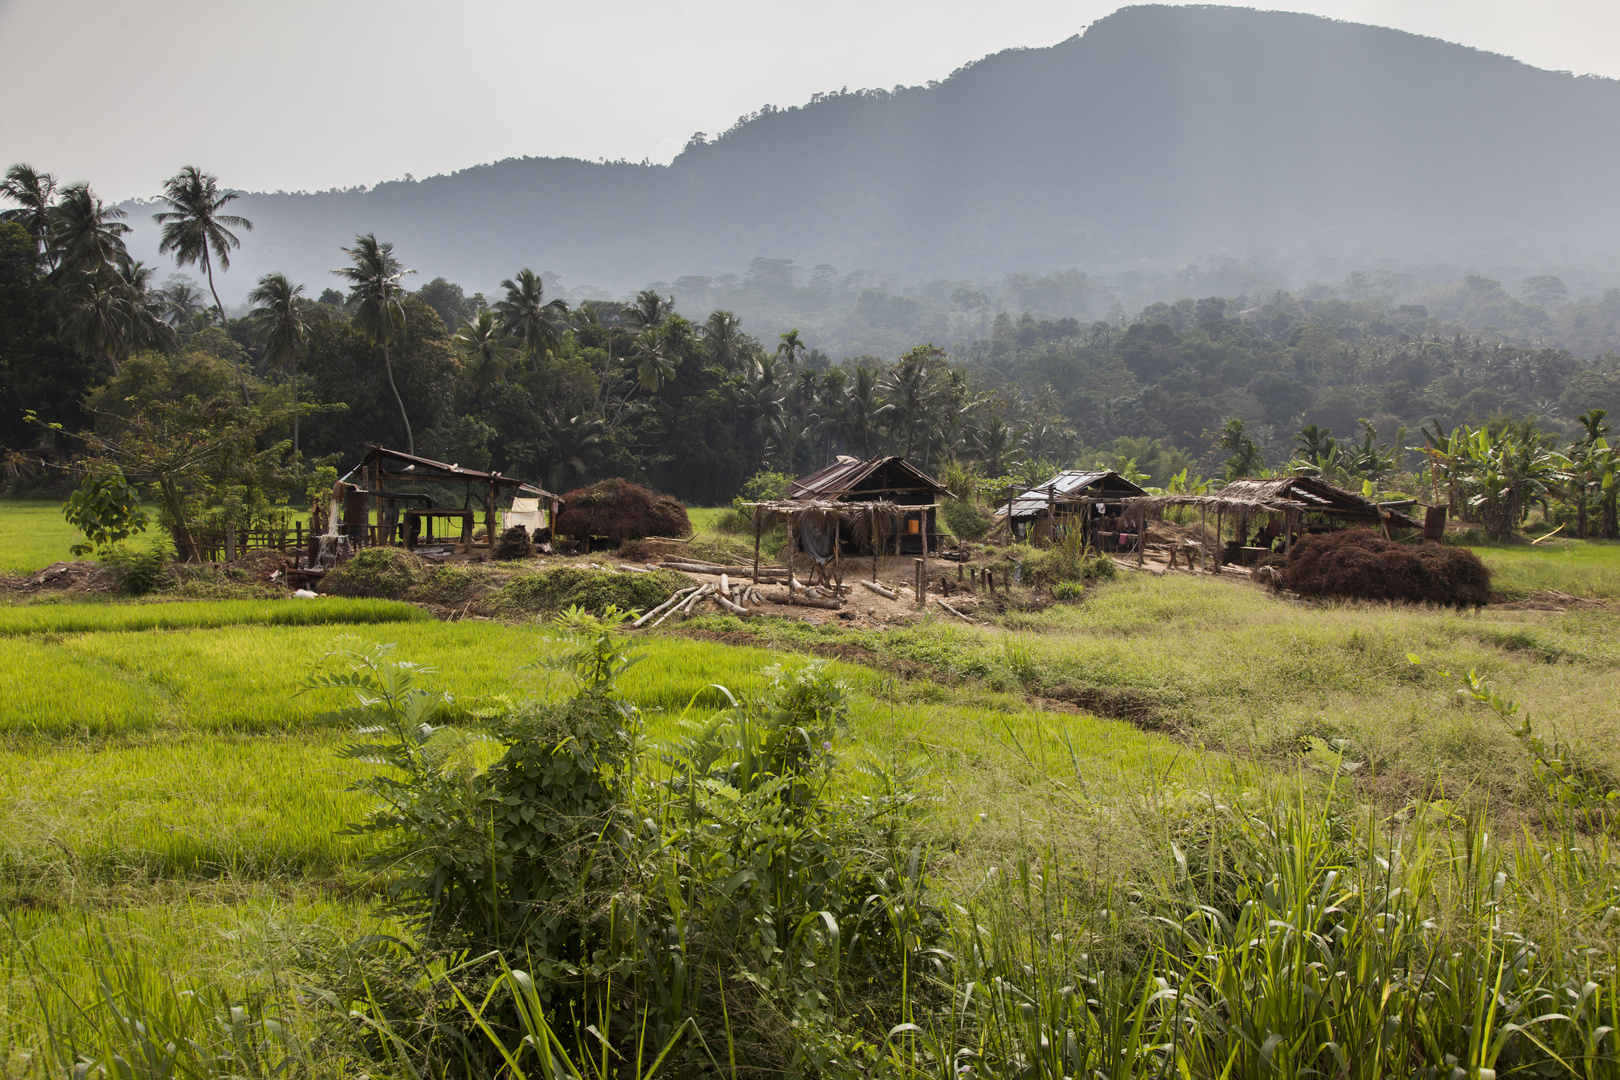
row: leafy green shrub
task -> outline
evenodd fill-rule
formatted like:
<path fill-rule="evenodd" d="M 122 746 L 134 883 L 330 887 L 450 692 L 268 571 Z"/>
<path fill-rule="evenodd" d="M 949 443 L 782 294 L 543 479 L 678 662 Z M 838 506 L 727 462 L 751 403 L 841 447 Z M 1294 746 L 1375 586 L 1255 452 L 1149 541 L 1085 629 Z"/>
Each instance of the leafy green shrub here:
<path fill-rule="evenodd" d="M 320 588 L 321 593 L 339 596 L 403 599 L 420 583 L 422 576 L 421 560 L 400 548 L 372 547 L 362 549 L 323 577 Z"/>
<path fill-rule="evenodd" d="M 914 802 L 895 774 L 872 769 L 862 794 L 833 799 L 827 782 L 848 718 L 844 693 L 819 664 L 773 671 L 769 687 L 707 723 L 687 722 L 653 776 L 639 774 L 642 717 L 617 691 L 617 679 L 634 661 L 617 631 L 625 613 L 609 610 L 600 620 L 574 607 L 558 619 L 577 692 L 563 703 L 527 702 L 491 719 L 487 732 L 505 751 L 482 773 L 471 766 L 455 734 L 436 727 L 448 700 L 422 682 L 424 669 L 392 658 L 386 646 L 340 649 L 327 658 L 309 686 L 355 694 L 363 704 L 352 716 L 364 739 L 345 754 L 390 766 L 365 783 L 378 807 L 360 828 L 378 835 L 377 864 L 389 867 L 392 907 L 411 925 L 418 961 L 446 972 L 460 1003 L 423 1022 L 427 1054 L 464 1055 L 485 1036 L 489 1065 L 527 1033 L 560 1053 L 641 1061 L 646 1047 L 670 1059 L 669 1075 L 710 1075 L 720 1052 L 766 1075 L 787 1075 L 791 1065 L 880 1044 L 897 1022 L 896 1000 L 928 998 L 920 966 L 944 937 L 943 919 L 930 899 L 925 865 L 909 834 Z M 490 980 L 514 993 L 486 994 Z"/>
<path fill-rule="evenodd" d="M 146 529 L 150 519 L 141 508 L 138 491 L 126 481 L 121 471 L 113 468 L 98 470 L 88 474 L 63 505 L 64 518 L 84 534 L 90 544 L 74 544 L 70 550 L 76 557 L 88 554 L 93 550 L 111 547 Z"/>
<path fill-rule="evenodd" d="M 1033 573 L 1036 581 L 1052 585 L 1063 582 L 1078 583 L 1111 579 L 1117 571 L 1117 565 L 1111 557 L 1094 551 L 1086 543 L 1079 530 L 1070 530 L 1048 549 L 1034 549 L 1024 560 L 1026 574 Z"/>
<path fill-rule="evenodd" d="M 950 531 L 959 538 L 966 540 L 978 540 L 988 533 L 994 523 L 994 516 L 990 510 L 979 504 L 959 499 L 945 499 L 941 507 L 941 515 Z"/>
<path fill-rule="evenodd" d="M 102 555 L 103 561 L 112 568 L 123 592 L 133 596 L 145 595 L 159 588 L 172 578 L 170 565 L 174 556 L 172 541 L 165 535 L 155 535 L 142 545 L 130 542 L 117 543 L 105 549 Z"/>
<path fill-rule="evenodd" d="M 490 600 L 490 606 L 497 611 L 516 613 L 555 613 L 575 606 L 594 614 L 604 614 L 610 607 L 622 610 L 648 610 L 667 599 L 677 590 L 692 584 L 685 576 L 671 571 L 654 571 L 642 574 L 605 572 L 566 566 L 515 578 L 502 587 Z"/>

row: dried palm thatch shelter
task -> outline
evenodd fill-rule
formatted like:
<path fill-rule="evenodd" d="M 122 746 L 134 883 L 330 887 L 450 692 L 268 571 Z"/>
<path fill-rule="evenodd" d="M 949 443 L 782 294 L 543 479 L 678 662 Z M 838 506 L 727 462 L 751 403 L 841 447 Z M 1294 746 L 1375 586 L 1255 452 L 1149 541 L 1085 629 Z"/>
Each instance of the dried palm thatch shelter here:
<path fill-rule="evenodd" d="M 1279 545 L 1284 553 L 1290 552 L 1295 539 L 1303 535 L 1324 533 L 1352 526 L 1375 526 L 1388 538 L 1392 529 L 1422 529 L 1419 523 L 1394 508 L 1408 503 L 1384 505 L 1312 477 L 1288 477 L 1263 480 L 1247 479 L 1232 481 L 1214 493 L 1147 496 L 1125 502 L 1124 517 L 1144 536 L 1149 518 L 1161 518 L 1168 508 L 1189 507 L 1199 510 L 1201 534 L 1206 534 L 1212 516 L 1218 543 L 1230 526 L 1233 537 L 1217 555 L 1214 572 L 1219 573 L 1222 562 L 1247 562 L 1273 552 Z M 1200 543 L 1198 555 L 1201 568 L 1208 569 L 1208 553 Z M 1138 546 L 1138 566 L 1145 557 Z"/>
<path fill-rule="evenodd" d="M 1007 527 L 1011 539 L 1028 541 L 1037 545 L 1050 544 L 1069 524 L 1077 522 L 1090 535 L 1095 533 L 1100 520 L 1120 514 L 1127 500 L 1147 496 L 1144 489 L 1113 470 L 1063 470 L 1043 483 L 1009 499 L 994 511 L 999 527 Z"/>
<path fill-rule="evenodd" d="M 815 521 L 825 524 L 827 520 L 800 513 L 794 536 L 801 549 L 825 558 L 832 548 L 845 544 L 876 555 L 881 551 L 925 556 L 939 545 L 936 524 L 937 499 L 949 493 L 946 487 L 899 456 L 860 459 L 840 454 L 830 465 L 788 484 L 782 505 L 823 503 L 850 504 L 885 502 L 894 507 L 898 516 L 866 515 L 847 520 L 840 515 L 837 545 L 819 528 L 814 535 L 804 533 L 804 523 Z M 853 528 L 857 520 L 870 524 L 881 519 L 890 529 L 881 538 Z"/>
<path fill-rule="evenodd" d="M 334 533 L 346 537 L 351 547 L 400 544 L 409 547 L 437 541 L 471 543 L 477 509 L 482 505 L 487 545 L 493 547 L 500 531 L 497 518 L 499 501 L 508 496 L 514 501 L 533 500 L 536 516 L 529 519 L 548 528 L 563 502 L 559 497 L 520 479 L 446 463 L 369 443 L 369 453 L 335 484 L 333 502 Z M 458 506 L 453 495 L 458 487 L 463 492 Z M 434 536 L 436 522 L 441 534 Z"/>

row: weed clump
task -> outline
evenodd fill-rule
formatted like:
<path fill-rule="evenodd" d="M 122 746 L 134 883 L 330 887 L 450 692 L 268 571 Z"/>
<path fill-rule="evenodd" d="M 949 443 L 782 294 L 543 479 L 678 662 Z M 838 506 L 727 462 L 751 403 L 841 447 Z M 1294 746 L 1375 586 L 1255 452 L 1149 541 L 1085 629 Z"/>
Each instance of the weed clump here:
<path fill-rule="evenodd" d="M 684 505 L 671 496 L 661 495 L 620 478 L 613 478 L 567 493 L 564 497 L 564 507 L 557 517 L 555 532 L 574 537 L 607 537 L 615 546 L 629 539 L 653 536 L 680 537 L 690 535 L 692 527 Z"/>
<path fill-rule="evenodd" d="M 1307 538 L 1296 546 L 1278 584 L 1301 595 L 1417 603 L 1431 603 L 1459 607 L 1483 605 L 1489 601 L 1491 572 L 1473 551 L 1427 542 L 1412 547 L 1385 539 L 1366 529 L 1352 529 Z"/>
<path fill-rule="evenodd" d="M 643 574 L 612 573 L 573 567 L 558 568 L 517 578 L 509 582 L 490 598 L 488 606 L 499 613 L 554 613 L 575 607 L 600 615 L 612 607 L 622 610 L 648 610 L 667 599 L 677 590 L 692 584 L 685 576 L 671 571 L 655 571 Z"/>
<path fill-rule="evenodd" d="M 165 538 L 159 538 L 154 542 L 139 544 L 128 542 L 114 544 L 103 551 L 102 559 L 111 569 L 123 592 L 132 596 L 141 596 L 151 593 L 173 580 L 170 565 L 173 558 L 173 544 Z"/>
<path fill-rule="evenodd" d="M 330 595 L 390 599 L 404 599 L 420 584 L 422 577 L 420 561 L 408 552 L 396 548 L 375 547 L 362 549 L 325 576 L 319 591 Z"/>

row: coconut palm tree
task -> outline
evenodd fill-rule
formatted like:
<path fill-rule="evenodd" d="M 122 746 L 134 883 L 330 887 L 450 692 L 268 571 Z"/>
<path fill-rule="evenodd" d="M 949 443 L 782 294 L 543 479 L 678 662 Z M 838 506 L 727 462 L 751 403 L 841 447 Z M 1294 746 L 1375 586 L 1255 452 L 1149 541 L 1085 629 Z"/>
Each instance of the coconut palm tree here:
<path fill-rule="evenodd" d="M 520 339 L 507 334 L 491 309 L 486 308 L 478 311 L 476 315 L 462 324 L 452 339 L 454 345 L 466 361 L 468 379 L 480 394 L 493 384 L 505 381 L 510 364 L 520 355 Z"/>
<path fill-rule="evenodd" d="M 655 289 L 645 289 L 638 294 L 634 302 L 624 309 L 625 316 L 634 324 L 644 328 L 652 328 L 660 325 L 674 312 L 674 296 L 660 297 Z"/>
<path fill-rule="evenodd" d="M 232 229 L 252 230 L 253 223 L 244 217 L 222 213 L 223 208 L 238 197 L 237 193 L 219 191 L 218 178 L 188 164 L 167 181 L 159 201 L 170 208 L 154 215 L 154 219 L 161 227 L 159 252 L 165 254 L 172 253 L 179 267 L 198 263 L 203 270 L 223 328 L 228 327 L 228 320 L 214 282 L 213 265 L 216 260 L 222 270 L 228 270 L 230 252 L 241 245 Z M 245 403 L 248 399 L 247 384 L 239 353 L 234 355 L 238 379 Z"/>
<path fill-rule="evenodd" d="M 392 371 L 389 344 L 404 334 L 406 323 L 403 301 L 406 291 L 402 283 L 403 277 L 416 271 L 405 268 L 394 255 L 392 243 L 378 241 L 373 234 L 356 236 L 355 247 L 340 249 L 351 258 L 353 265 L 331 271 L 347 281 L 356 304 L 352 324 L 357 333 L 370 343 L 381 348 L 389 384 L 399 409 L 407 438 L 408 453 L 414 454 L 414 439 L 410 423 Z"/>
<path fill-rule="evenodd" d="M 651 326 L 637 334 L 633 346 L 633 361 L 640 386 L 647 393 L 654 394 L 676 374 L 676 363 L 663 327 Z"/>
<path fill-rule="evenodd" d="M 732 311 L 714 310 L 703 326 L 703 338 L 713 362 L 727 371 L 736 371 L 742 358 L 741 321 Z"/>
<path fill-rule="evenodd" d="M 543 280 L 532 269 L 524 268 L 511 278 L 502 281 L 501 285 L 506 291 L 506 296 L 494 305 L 494 312 L 499 318 L 502 333 L 517 337 L 530 357 L 538 357 L 547 350 L 556 348 L 561 331 L 567 326 L 568 306 L 562 299 L 545 302 Z"/>
<path fill-rule="evenodd" d="M 4 181 L 0 183 L 0 194 L 19 204 L 18 208 L 0 212 L 0 220 L 20 224 L 33 236 L 40 250 L 44 250 L 49 236 L 51 211 L 57 186 L 56 177 L 48 173 L 41 173 L 26 164 L 15 164 L 7 170 Z"/>
<path fill-rule="evenodd" d="M 122 237 L 131 230 L 123 221 L 127 214 L 121 209 L 106 206 L 86 184 L 80 182 L 61 189 L 58 201 L 48 211 L 49 233 L 49 253 L 58 274 L 70 278 L 85 274 L 95 274 L 114 266 L 127 255 Z"/>
<path fill-rule="evenodd" d="M 248 295 L 249 302 L 255 305 L 248 317 L 264 344 L 266 364 L 286 371 L 290 379 L 293 414 L 293 452 L 297 453 L 299 446 L 299 425 L 297 389 L 298 359 L 307 354 L 307 329 L 300 312 L 300 299 L 305 295 L 305 286 L 291 282 L 283 273 L 270 273 L 261 277 L 257 285 Z"/>
<path fill-rule="evenodd" d="M 216 260 L 221 270 L 228 270 L 230 252 L 240 247 L 240 241 L 231 229 L 253 230 L 252 222 L 243 217 L 221 213 L 222 209 L 239 196 L 236 192 L 220 192 L 217 178 L 189 164 L 168 181 L 159 200 L 170 208 L 153 216 L 161 226 L 159 253 L 173 253 L 179 266 L 199 264 L 204 272 L 223 327 L 228 322 L 213 279 L 213 264 Z"/>
<path fill-rule="evenodd" d="M 205 306 L 203 295 L 189 280 L 176 275 L 170 279 L 170 284 L 158 294 L 162 302 L 165 317 L 173 326 L 180 327 L 190 321 L 193 316 Z"/>
<path fill-rule="evenodd" d="M 94 271 L 80 271 L 66 281 L 56 301 L 63 316 L 62 333 L 88 358 L 106 363 L 116 375 L 123 361 L 138 347 L 172 348 L 177 341 L 172 328 L 163 320 L 160 305 L 154 300 L 150 282 L 154 271 L 140 263 L 126 261 Z"/>

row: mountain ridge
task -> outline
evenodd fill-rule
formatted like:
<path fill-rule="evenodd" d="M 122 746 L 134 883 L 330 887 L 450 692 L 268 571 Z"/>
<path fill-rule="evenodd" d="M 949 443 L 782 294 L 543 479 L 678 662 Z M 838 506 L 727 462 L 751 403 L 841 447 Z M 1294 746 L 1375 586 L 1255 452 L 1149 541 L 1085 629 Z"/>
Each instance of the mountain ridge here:
<path fill-rule="evenodd" d="M 1121 9 L 1056 45 L 995 52 L 923 87 L 818 95 L 803 106 L 760 109 L 712 140 L 694 141 L 668 165 L 516 157 L 420 180 L 385 181 L 363 191 L 244 195 L 239 205 L 257 223 L 222 290 L 238 299 L 256 274 L 277 268 L 315 285 L 342 259 L 336 247 L 369 230 L 395 242 L 407 265 L 484 289 L 524 264 L 617 291 L 680 275 L 737 272 L 756 255 L 896 273 L 917 280 L 978 277 L 1062 267 L 1115 270 L 1221 256 L 1273 259 L 1592 261 L 1620 252 L 1620 221 L 1606 209 L 1606 177 L 1620 172 L 1620 81 L 1542 70 L 1501 55 L 1395 30 L 1305 15 L 1226 7 L 1145 5 Z M 140 222 L 131 247 L 142 257 L 156 256 L 150 225 Z"/>

